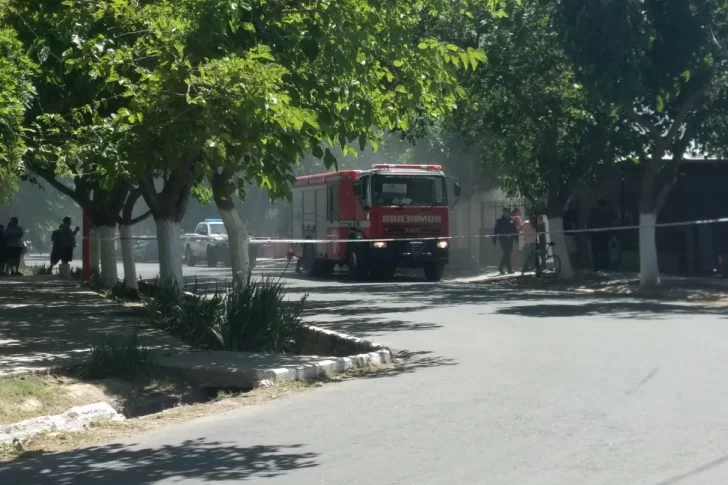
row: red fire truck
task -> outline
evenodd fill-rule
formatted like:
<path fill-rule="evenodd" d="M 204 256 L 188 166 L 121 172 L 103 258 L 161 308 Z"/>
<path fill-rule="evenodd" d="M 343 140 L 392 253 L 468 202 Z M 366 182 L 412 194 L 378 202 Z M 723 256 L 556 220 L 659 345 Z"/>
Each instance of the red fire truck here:
<path fill-rule="evenodd" d="M 398 267 L 422 267 L 428 280 L 437 281 L 442 277 L 449 255 L 449 215 L 447 179 L 440 165 L 404 165 L 376 164 L 369 170 L 348 170 L 298 177 L 292 189 L 292 238 L 298 240 L 339 241 L 293 244 L 289 255 L 298 257 L 305 273 L 316 276 L 330 275 L 336 265 L 346 265 L 357 280 L 365 279 L 370 275 L 379 279 L 391 279 Z M 460 196 L 460 184 L 455 180 L 453 190 L 456 201 Z M 386 239 L 387 241 L 356 241 L 364 239 Z"/>

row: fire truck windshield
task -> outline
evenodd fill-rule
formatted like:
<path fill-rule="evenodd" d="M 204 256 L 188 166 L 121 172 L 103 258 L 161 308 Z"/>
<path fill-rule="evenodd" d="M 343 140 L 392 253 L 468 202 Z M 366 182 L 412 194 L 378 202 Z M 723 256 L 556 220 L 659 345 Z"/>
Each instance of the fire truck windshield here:
<path fill-rule="evenodd" d="M 447 206 L 446 185 L 445 177 L 440 176 L 416 175 L 412 176 L 402 175 L 389 175 L 377 174 L 372 177 L 372 202 L 374 206 Z"/>

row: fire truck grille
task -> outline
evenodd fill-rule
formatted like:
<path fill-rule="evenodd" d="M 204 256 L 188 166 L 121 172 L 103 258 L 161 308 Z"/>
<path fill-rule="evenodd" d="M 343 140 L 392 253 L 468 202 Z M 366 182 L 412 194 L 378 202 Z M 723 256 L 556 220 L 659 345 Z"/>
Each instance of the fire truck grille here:
<path fill-rule="evenodd" d="M 420 255 L 424 252 L 425 248 L 425 247 L 424 243 L 420 242 L 409 242 L 408 244 L 409 252 L 413 255 Z"/>

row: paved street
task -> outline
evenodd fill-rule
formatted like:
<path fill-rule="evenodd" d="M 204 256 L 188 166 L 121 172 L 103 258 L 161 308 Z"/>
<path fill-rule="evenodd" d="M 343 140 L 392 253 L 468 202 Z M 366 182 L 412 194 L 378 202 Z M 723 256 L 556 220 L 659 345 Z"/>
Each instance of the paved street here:
<path fill-rule="evenodd" d="M 309 485 L 512 484 L 522 485 L 603 484 L 688 485 L 725 483 L 728 479 L 728 382 L 721 374 L 728 366 L 728 321 L 722 308 L 623 300 L 592 299 L 453 282 L 425 283 L 413 278 L 401 278 L 395 283 L 354 284 L 344 275 L 322 282 L 290 275 L 287 279 L 295 295 L 310 293 L 308 321 L 386 343 L 407 357 L 397 372 L 339 383 L 287 398 L 131 437 L 117 443 L 25 461 L 0 470 L 0 483 L 37 484 L 180 484 L 237 483 Z M 194 268 L 198 278 L 225 276 L 228 269 Z M 280 262 L 262 262 L 256 271 L 280 273 Z M 143 277 L 155 272 L 152 265 L 139 265 Z"/>

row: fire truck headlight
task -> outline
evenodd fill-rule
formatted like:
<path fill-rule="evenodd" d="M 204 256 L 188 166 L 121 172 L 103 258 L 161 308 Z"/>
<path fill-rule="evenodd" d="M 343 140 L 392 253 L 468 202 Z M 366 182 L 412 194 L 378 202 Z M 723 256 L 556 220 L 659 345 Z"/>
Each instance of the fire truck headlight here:
<path fill-rule="evenodd" d="M 386 248 L 387 244 L 386 242 L 381 241 L 377 241 L 372 243 L 372 247 L 381 249 L 382 248 Z"/>
<path fill-rule="evenodd" d="M 438 241 L 437 244 L 437 248 L 442 249 L 447 249 L 449 245 L 449 242 L 445 240 L 441 241 Z"/>

